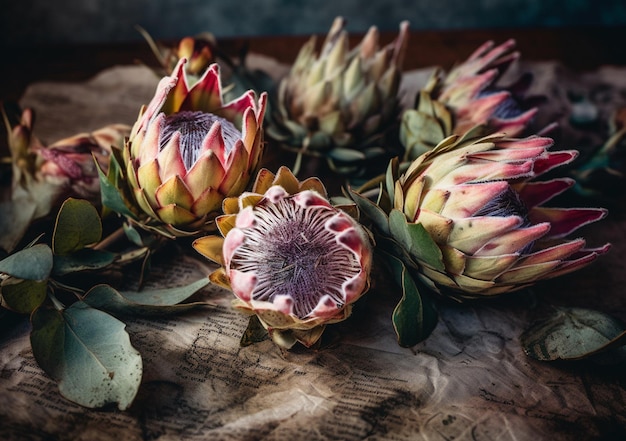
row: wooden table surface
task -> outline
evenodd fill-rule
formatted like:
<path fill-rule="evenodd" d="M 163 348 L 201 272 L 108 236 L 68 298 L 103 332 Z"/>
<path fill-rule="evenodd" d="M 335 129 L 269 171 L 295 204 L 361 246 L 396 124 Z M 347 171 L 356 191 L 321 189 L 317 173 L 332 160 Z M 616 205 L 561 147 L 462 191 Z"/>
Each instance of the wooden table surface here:
<path fill-rule="evenodd" d="M 498 29 L 431 31 L 412 31 L 404 67 L 408 70 L 433 65 L 448 67 L 465 58 L 483 42 L 490 39 L 500 43 L 509 38 L 515 38 L 524 60 L 559 60 L 574 70 L 590 70 L 604 64 L 626 65 L 626 27 L 614 28 L 590 28 Z M 74 81 L 88 78 L 105 68 L 118 64 L 129 64 L 139 61 L 149 64 L 155 64 L 155 60 L 147 44 L 142 41 L 124 44 L 110 44 L 25 48 L 17 46 L 2 48 L 4 64 L 0 89 L 0 101 L 18 100 L 25 88 L 31 82 L 42 80 L 59 80 Z M 268 55 L 284 63 L 291 63 L 308 36 L 265 36 L 217 40 L 219 45 L 227 53 L 234 54 L 247 43 L 250 51 Z M 390 42 L 397 34 L 393 32 L 386 32 L 381 34 L 381 43 Z M 351 37 L 353 46 L 362 36 L 354 33 Z"/>

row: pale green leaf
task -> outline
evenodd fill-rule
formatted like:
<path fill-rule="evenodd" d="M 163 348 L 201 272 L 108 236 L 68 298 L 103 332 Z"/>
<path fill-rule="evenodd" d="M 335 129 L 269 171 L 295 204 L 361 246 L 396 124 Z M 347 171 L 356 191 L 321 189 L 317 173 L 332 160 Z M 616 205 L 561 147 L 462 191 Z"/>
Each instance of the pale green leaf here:
<path fill-rule="evenodd" d="M 211 282 L 207 277 L 185 286 L 156 290 L 148 290 L 136 292 L 120 292 L 108 285 L 98 285 L 89 290 L 82 301 L 93 307 L 115 314 L 130 315 L 163 315 L 187 311 L 202 305 L 207 305 L 203 302 L 181 303 Z"/>
<path fill-rule="evenodd" d="M 121 411 L 127 409 L 135 398 L 141 381 L 143 367 L 141 356 L 131 344 L 123 323 L 106 313 L 90 307 L 83 302 L 78 301 L 64 311 L 45 308 L 40 308 L 33 313 L 32 320 L 31 345 L 35 358 L 44 371 L 58 382 L 60 393 L 68 399 L 86 407 L 95 408 L 115 403 Z"/>
<path fill-rule="evenodd" d="M 333 159 L 338 161 L 345 162 L 353 162 L 365 160 L 367 158 L 363 152 L 354 149 L 344 148 L 334 148 L 328 152 L 328 156 Z"/>
<path fill-rule="evenodd" d="M 92 204 L 85 200 L 80 199 L 68 198 L 63 204 L 58 213 L 54 230 L 52 247 L 53 251 L 56 255 L 66 255 L 81 249 L 88 245 L 96 243 L 101 239 L 102 231 L 102 224 L 98 213 L 96 209 Z"/>
<path fill-rule="evenodd" d="M 51 272 L 53 265 L 53 257 L 51 249 L 46 244 L 36 244 L 34 246 L 24 249 L 13 254 L 0 261 L 0 273 L 8 274 L 17 278 L 31 280 L 46 280 Z"/>
<path fill-rule="evenodd" d="M 581 308 L 571 308 L 559 307 L 550 316 L 535 324 L 521 335 L 520 339 L 525 352 L 531 357 L 541 361 L 570 360 L 582 359 L 613 347 L 626 344 L 626 327 L 616 319 L 602 312 Z"/>
<path fill-rule="evenodd" d="M 373 202 L 350 189 L 350 195 L 351 197 L 357 205 L 361 213 L 365 215 L 374 225 L 379 230 L 384 234 L 389 235 L 389 225 L 386 213 L 378 206 Z"/>

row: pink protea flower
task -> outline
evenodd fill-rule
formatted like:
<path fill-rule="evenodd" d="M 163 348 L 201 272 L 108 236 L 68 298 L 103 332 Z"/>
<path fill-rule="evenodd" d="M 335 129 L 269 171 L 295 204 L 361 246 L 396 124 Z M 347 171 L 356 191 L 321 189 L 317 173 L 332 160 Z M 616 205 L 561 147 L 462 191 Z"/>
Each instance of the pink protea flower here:
<path fill-rule="evenodd" d="M 528 125 L 538 111 L 534 100 L 524 101 L 524 95 L 531 82 L 532 76 L 524 75 L 515 83 L 506 87 L 498 86 L 497 82 L 506 71 L 511 63 L 518 59 L 520 55 L 515 49 L 515 40 L 509 40 L 497 46 L 493 42 L 489 41 L 480 46 L 466 61 L 452 69 L 443 81 L 437 99 L 453 109 L 456 118 L 455 133 L 461 134 L 478 124 L 488 125 L 493 132 L 503 132 L 512 137 L 519 135 Z"/>
<path fill-rule="evenodd" d="M 390 197 L 389 225 L 378 222 L 379 231 L 398 244 L 396 248 L 407 251 L 399 256 L 434 290 L 459 299 L 491 296 L 519 290 L 542 280 L 569 273 L 589 264 L 610 248 L 608 244 L 598 248 L 586 248 L 584 238 L 566 239 L 580 227 L 604 218 L 608 211 L 601 208 L 553 208 L 542 205 L 574 184 L 574 179 L 559 178 L 543 181 L 534 179 L 558 166 L 572 161 L 577 155 L 576 151 L 548 151 L 554 142 L 550 138 L 535 136 L 521 139 L 509 138 L 500 133 L 478 138 L 451 136 L 412 162 L 399 178 L 390 166 L 387 191 Z M 359 204 L 367 203 L 364 198 L 359 198 Z M 423 242 L 415 243 L 415 238 L 423 238 Z"/>
<path fill-rule="evenodd" d="M 323 194 L 318 192 L 323 186 L 316 180 L 299 184 L 284 167 L 275 182 L 264 194 L 245 193 L 238 199 L 237 212 L 218 217 L 217 224 L 225 238 L 207 237 L 196 240 L 194 247 L 204 255 L 222 264 L 222 268 L 212 275 L 212 280 L 226 284 L 236 296 L 235 307 L 250 314 L 256 314 L 275 342 L 284 347 L 290 347 L 298 341 L 309 347 L 319 340 L 326 325 L 344 320 L 350 315 L 352 304 L 366 292 L 369 286 L 372 251 L 369 236 L 359 223 L 343 211 L 331 205 Z M 255 186 L 256 191 L 271 181 L 264 175 L 262 184 Z M 289 194 L 281 181 L 288 187 L 298 190 L 295 194 Z"/>
<path fill-rule="evenodd" d="M 145 228 L 169 236 L 191 235 L 214 228 L 214 218 L 221 213 L 221 205 L 224 197 L 241 195 L 258 166 L 263 149 L 262 123 L 266 106 L 266 93 L 261 94 L 259 101 L 252 89 L 231 102 L 223 103 L 218 64 L 211 65 L 197 82 L 190 87 L 184 69 L 186 59 L 181 59 L 172 75 L 162 79 L 150 104 L 143 108 L 124 149 L 120 178 L 110 177 L 109 181 L 118 185 L 131 215 L 126 214 L 132 221 Z"/>
<path fill-rule="evenodd" d="M 484 134 L 502 132 L 511 137 L 520 136 L 533 120 L 538 111 L 538 105 L 546 98 L 537 96 L 526 96 L 533 79 L 532 74 L 528 73 L 522 75 L 512 84 L 505 86 L 500 84 L 501 78 L 512 63 L 519 59 L 520 53 L 515 50 L 515 40 L 509 40 L 497 46 L 491 41 L 486 42 L 477 49 L 463 62 L 452 68 L 447 74 L 441 69 L 436 69 L 428 84 L 418 94 L 416 108 L 407 110 L 403 113 L 400 135 L 402 143 L 405 147 L 405 159 L 411 160 L 433 147 L 446 137 L 453 134 L 461 135 L 477 126 L 482 126 Z M 553 126 L 545 127 L 544 132 L 549 131 Z"/>

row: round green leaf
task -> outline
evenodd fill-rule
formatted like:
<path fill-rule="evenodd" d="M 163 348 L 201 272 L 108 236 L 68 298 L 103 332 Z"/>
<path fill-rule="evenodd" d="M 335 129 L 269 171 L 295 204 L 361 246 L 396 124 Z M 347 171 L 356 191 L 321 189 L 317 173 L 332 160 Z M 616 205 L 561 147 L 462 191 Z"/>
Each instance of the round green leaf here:
<path fill-rule="evenodd" d="M 68 198 L 63 204 L 58 213 L 53 235 L 53 241 L 52 248 L 54 253 L 58 255 L 66 255 L 97 242 L 101 239 L 102 231 L 102 226 L 100 217 L 95 207 L 85 200 L 80 199 Z"/>
<path fill-rule="evenodd" d="M 626 342 L 626 327 L 616 319 L 598 311 L 580 308 L 557 308 L 555 312 L 545 319 L 535 324 L 521 335 L 521 343 L 527 355 L 540 361 L 569 360 L 582 359 L 609 348 Z"/>
<path fill-rule="evenodd" d="M 64 311 L 58 311 L 47 308 L 40 308 L 33 313 L 32 321 L 31 344 L 34 356 L 39 364 L 59 385 L 59 390 L 63 396 L 81 405 L 91 408 L 101 407 L 111 403 L 116 403 L 121 411 L 128 408 L 136 396 L 141 380 L 143 367 L 141 356 L 131 344 L 124 323 L 106 313 L 90 307 L 83 302 L 77 302 Z"/>
<path fill-rule="evenodd" d="M 89 270 L 98 270 L 106 267 L 115 261 L 117 255 L 114 253 L 87 248 L 78 251 L 69 255 L 62 255 L 54 257 L 54 263 L 52 272 L 54 276 L 62 276 L 74 272 Z"/>
<path fill-rule="evenodd" d="M 40 281 L 34 280 L 28 280 L 9 278 L 3 282 L 0 291 L 4 302 L 9 309 L 22 314 L 29 314 L 42 304 L 46 297 L 47 293 L 47 280 Z"/>
<path fill-rule="evenodd" d="M 26 248 L 11 255 L 0 261 L 0 273 L 8 274 L 17 278 L 31 280 L 46 280 L 51 272 L 53 265 L 53 257 L 51 249 L 47 245 L 41 244 L 37 244 L 31 247 Z"/>

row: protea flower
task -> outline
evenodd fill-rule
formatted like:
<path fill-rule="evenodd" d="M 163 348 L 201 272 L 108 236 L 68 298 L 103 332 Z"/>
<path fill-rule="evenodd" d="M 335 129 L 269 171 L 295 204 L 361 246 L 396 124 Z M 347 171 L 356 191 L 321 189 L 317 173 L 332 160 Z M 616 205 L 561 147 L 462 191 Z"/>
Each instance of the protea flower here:
<path fill-rule="evenodd" d="M 375 27 L 371 28 L 358 46 L 350 50 L 344 19 L 338 16 L 333 23 L 319 54 L 315 52 L 316 38 L 312 37 L 302 48 L 289 73 L 280 83 L 277 101 L 277 111 L 272 115 L 274 124 L 268 128 L 268 135 L 279 142 L 284 147 L 297 153 L 325 157 L 333 170 L 343 174 L 353 174 L 363 171 L 364 165 L 382 157 L 392 158 L 397 153 L 388 151 L 383 140 L 387 131 L 396 126 L 399 109 L 397 97 L 401 75 L 401 68 L 408 38 L 408 22 L 402 22 L 397 40 L 379 50 L 379 33 Z"/>
<path fill-rule="evenodd" d="M 453 68 L 447 75 L 440 69 L 436 69 L 427 85 L 418 94 L 416 108 L 407 110 L 403 113 L 400 135 L 402 143 L 405 147 L 405 159 L 410 160 L 431 149 L 442 140 L 452 134 L 463 134 L 477 125 L 484 126 L 484 134 L 503 132 L 512 137 L 520 136 L 532 121 L 538 110 L 537 105 L 543 101 L 543 97 L 526 97 L 526 93 L 532 83 L 532 73 L 526 73 L 511 85 L 503 86 L 498 83 L 511 64 L 519 58 L 519 52 L 515 51 L 515 40 L 509 40 L 494 48 L 494 43 L 489 41 L 480 46 L 467 60 Z M 546 132 L 552 127 L 548 127 L 543 131 Z"/>
<path fill-rule="evenodd" d="M 103 170 L 107 170 L 112 146 L 121 147 L 131 128 L 123 124 L 112 124 L 89 133 L 83 133 L 59 140 L 49 145 L 45 145 L 33 134 L 34 112 L 28 108 L 22 112 L 19 124 L 11 128 L 6 117 L 8 142 L 11 153 L 13 178 L 12 192 L 13 200 L 25 195 L 36 204 L 33 219 L 44 216 L 68 197 L 76 197 L 86 199 L 95 203 L 100 201 L 100 187 L 95 159 Z"/>
<path fill-rule="evenodd" d="M 554 142 L 549 138 L 536 136 L 521 139 L 509 138 L 502 134 L 494 134 L 481 138 L 451 136 L 411 163 L 407 171 L 398 178 L 391 166 L 387 180 L 392 209 L 389 214 L 389 225 L 379 222 L 380 231 L 389 236 L 403 251 L 398 256 L 417 272 L 420 278 L 436 291 L 458 298 L 478 298 L 511 292 L 531 285 L 538 281 L 569 273 L 583 267 L 608 250 L 608 244 L 598 248 L 585 248 L 584 238 L 568 239 L 564 238 L 580 227 L 604 218 L 608 211 L 600 208 L 549 208 L 542 205 L 572 185 L 574 181 L 568 178 L 557 178 L 545 181 L 533 181 L 537 177 L 558 166 L 572 161 L 576 157 L 577 151 L 548 151 Z M 425 230 L 427 239 L 419 243 L 413 242 Z M 360 197 L 359 204 L 364 204 L 366 200 Z"/>
<path fill-rule="evenodd" d="M 172 75 L 161 80 L 154 97 L 148 106 L 143 107 L 123 151 L 123 167 L 115 169 L 122 176 L 109 176 L 108 182 L 118 186 L 129 212 L 124 212 L 132 221 L 147 229 L 169 236 L 191 235 L 214 228 L 214 219 L 221 211 L 222 202 L 225 197 L 239 195 L 244 191 L 252 174 L 256 171 L 263 149 L 262 123 L 266 104 L 266 93 L 262 94 L 258 102 L 254 91 L 249 91 L 231 102 L 223 103 L 218 64 L 213 64 L 193 86 L 189 87 L 184 70 L 186 60 L 182 59 Z"/>
<path fill-rule="evenodd" d="M 372 255 L 370 238 L 360 224 L 342 210 L 332 206 L 326 198 L 323 185 L 315 178 L 299 183 L 287 168 L 282 168 L 276 178 L 266 170 L 261 171 L 254 190 L 262 190 L 272 183 L 263 194 L 245 193 L 236 200 L 227 200 L 224 205 L 225 215 L 217 219 L 218 226 L 225 239 L 209 236 L 196 240 L 193 245 L 197 251 L 224 266 L 211 275 L 211 279 L 230 288 L 236 297 L 233 306 L 249 314 L 255 314 L 277 344 L 288 349 L 298 341 L 309 347 L 318 341 L 326 325 L 344 320 L 350 315 L 352 306 L 368 289 Z"/>

